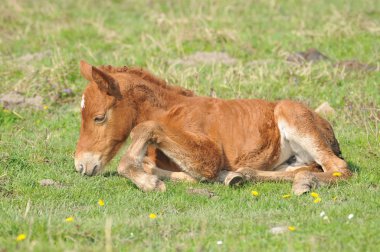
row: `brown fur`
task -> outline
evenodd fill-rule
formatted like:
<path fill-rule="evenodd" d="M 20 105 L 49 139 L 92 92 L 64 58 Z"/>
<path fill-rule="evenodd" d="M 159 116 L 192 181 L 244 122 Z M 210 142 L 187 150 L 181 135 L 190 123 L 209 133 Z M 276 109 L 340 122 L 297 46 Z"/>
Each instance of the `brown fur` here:
<path fill-rule="evenodd" d="M 82 125 L 76 153 L 76 161 L 77 169 L 91 175 L 99 171 L 112 159 L 130 134 L 132 142 L 119 166 L 119 173 L 131 179 L 143 190 L 164 190 L 164 185 L 153 175 L 146 174 L 143 168 L 145 155 L 154 165 L 148 169 L 158 175 L 160 169 L 175 172 L 186 173 L 178 177 L 202 179 L 213 181 L 241 173 L 250 180 L 294 180 L 297 172 L 308 173 L 304 178 L 314 176 L 323 183 L 330 183 L 351 175 L 346 162 L 339 158 L 340 150 L 331 126 L 328 122 L 302 104 L 291 101 L 270 102 L 262 100 L 226 100 L 195 96 L 191 91 L 170 85 L 141 68 L 136 68 L 104 66 L 96 68 L 81 61 L 81 73 L 90 82 L 84 93 L 85 106 L 82 110 Z M 296 171 L 281 171 L 276 169 L 285 165 L 284 149 L 289 142 L 292 147 L 292 155 L 309 160 Z M 94 117 L 106 114 L 105 123 L 98 124 L 94 122 Z M 223 170 L 231 171 L 231 175 L 219 176 Z M 90 153 L 84 162 L 82 153 Z M 341 177 L 333 176 L 333 172 L 341 172 Z M 91 160 L 91 155 L 98 156 L 99 160 Z M 318 172 L 318 165 L 324 172 Z"/>

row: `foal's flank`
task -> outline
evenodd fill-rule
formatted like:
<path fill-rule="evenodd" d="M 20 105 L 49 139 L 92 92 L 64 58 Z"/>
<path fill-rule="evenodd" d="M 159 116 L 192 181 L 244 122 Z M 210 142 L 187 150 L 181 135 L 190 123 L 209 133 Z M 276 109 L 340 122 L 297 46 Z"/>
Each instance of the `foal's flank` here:
<path fill-rule="evenodd" d="M 102 171 L 107 163 L 112 159 L 130 135 L 132 142 L 123 157 L 118 168 L 119 174 L 128 178 L 144 191 L 165 191 L 165 184 L 160 179 L 169 179 L 195 182 L 203 180 L 223 183 L 227 185 L 235 185 L 247 181 L 293 181 L 293 191 L 297 194 L 301 194 L 319 185 L 335 183 L 336 181 L 349 178 L 351 174 L 346 162 L 340 158 L 341 153 L 331 125 L 324 119 L 301 103 L 286 100 L 275 102 L 254 99 L 238 100 L 225 100 L 214 98 L 197 96 L 192 92 L 183 88 L 169 85 L 163 80 L 140 68 L 102 66 L 97 68 L 81 60 L 80 67 L 82 76 L 89 82 L 83 94 L 81 105 L 82 122 L 75 157 L 75 164 L 77 171 L 84 175 L 92 176 Z M 338 172 L 342 176 L 335 176 Z"/>

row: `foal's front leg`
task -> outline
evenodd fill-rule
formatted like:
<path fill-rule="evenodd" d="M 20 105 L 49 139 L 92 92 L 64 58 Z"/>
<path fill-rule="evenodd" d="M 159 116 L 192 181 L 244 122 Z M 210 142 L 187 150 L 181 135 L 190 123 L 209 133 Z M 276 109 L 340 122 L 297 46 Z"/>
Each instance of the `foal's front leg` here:
<path fill-rule="evenodd" d="M 152 130 L 142 130 L 138 131 L 134 130 L 131 133 L 132 142 L 128 148 L 125 154 L 122 158 L 119 164 L 118 169 L 118 173 L 123 176 L 128 178 L 142 190 L 146 192 L 155 190 L 158 191 L 165 191 L 166 189 L 165 184 L 154 175 L 148 174 L 144 171 L 143 166 L 143 162 L 147 148 L 149 144 L 152 140 Z"/>
<path fill-rule="evenodd" d="M 153 145 L 160 150 L 178 165 L 183 172 L 177 174 L 181 174 L 181 180 L 192 178 L 195 180 L 205 180 L 219 182 L 229 185 L 237 184 L 241 182 L 243 178 L 241 174 L 228 171 L 222 171 L 222 155 L 216 144 L 212 142 L 209 138 L 205 136 L 179 130 L 170 129 L 154 121 L 147 121 L 136 126 L 131 133 L 132 142 L 120 163 L 118 170 L 119 174 L 130 179 L 140 188 L 145 191 L 157 190 L 164 191 L 165 187 L 164 183 L 158 179 L 155 175 L 144 173 L 143 164 L 148 145 Z M 155 169 L 155 173 L 161 177 L 166 177 L 173 179 L 173 173 Z"/>

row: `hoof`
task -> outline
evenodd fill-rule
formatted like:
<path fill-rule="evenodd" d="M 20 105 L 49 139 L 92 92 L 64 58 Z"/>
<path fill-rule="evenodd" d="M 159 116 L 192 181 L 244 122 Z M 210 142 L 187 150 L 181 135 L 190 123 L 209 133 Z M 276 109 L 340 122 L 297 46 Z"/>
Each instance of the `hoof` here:
<path fill-rule="evenodd" d="M 296 195 L 301 195 L 319 187 L 319 182 L 318 180 L 312 173 L 308 172 L 300 172 L 295 175 L 295 176 L 292 188 L 293 193 Z"/>
<path fill-rule="evenodd" d="M 156 184 L 155 190 L 157 191 L 164 192 L 166 191 L 166 186 L 164 182 L 160 180 L 158 180 Z"/>
<path fill-rule="evenodd" d="M 242 174 L 234 172 L 229 172 L 227 176 L 225 177 L 224 184 L 228 186 L 239 186 L 244 183 L 244 178 Z"/>
<path fill-rule="evenodd" d="M 134 181 L 137 186 L 143 191 L 145 192 L 156 191 L 162 192 L 166 191 L 166 187 L 164 182 L 158 179 L 158 177 L 153 175 L 143 174 L 143 175 L 138 178 L 138 179 Z"/>

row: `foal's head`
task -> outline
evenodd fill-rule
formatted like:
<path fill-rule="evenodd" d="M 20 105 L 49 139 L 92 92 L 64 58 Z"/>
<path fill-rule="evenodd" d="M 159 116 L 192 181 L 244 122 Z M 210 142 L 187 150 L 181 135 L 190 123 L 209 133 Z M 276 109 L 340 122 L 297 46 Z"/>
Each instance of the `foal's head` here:
<path fill-rule="evenodd" d="M 123 98 L 123 90 L 119 84 L 126 82 L 125 74 L 121 73 L 112 73 L 100 68 L 93 67 L 87 63 L 82 61 L 80 67 L 82 76 L 89 81 L 82 97 L 81 106 L 82 119 L 79 139 L 75 155 L 75 164 L 76 170 L 82 174 L 90 175 L 94 175 L 103 169 L 104 167 L 115 155 L 127 138 L 133 126 L 137 113 L 134 104 Z"/>

